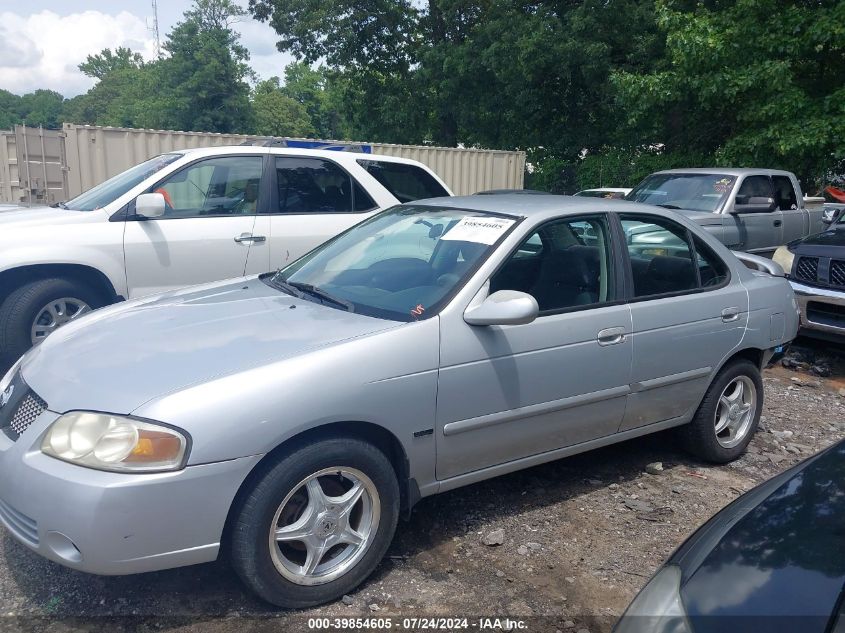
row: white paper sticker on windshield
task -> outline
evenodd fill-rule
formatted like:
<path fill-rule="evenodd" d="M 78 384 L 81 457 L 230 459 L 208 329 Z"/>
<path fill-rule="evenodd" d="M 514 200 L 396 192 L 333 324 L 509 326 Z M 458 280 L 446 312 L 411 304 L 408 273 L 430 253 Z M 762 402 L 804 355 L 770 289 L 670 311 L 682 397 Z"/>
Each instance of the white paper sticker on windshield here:
<path fill-rule="evenodd" d="M 462 241 L 492 245 L 514 224 L 515 220 L 490 217 L 465 217 L 449 230 L 441 239 L 445 240 Z"/>

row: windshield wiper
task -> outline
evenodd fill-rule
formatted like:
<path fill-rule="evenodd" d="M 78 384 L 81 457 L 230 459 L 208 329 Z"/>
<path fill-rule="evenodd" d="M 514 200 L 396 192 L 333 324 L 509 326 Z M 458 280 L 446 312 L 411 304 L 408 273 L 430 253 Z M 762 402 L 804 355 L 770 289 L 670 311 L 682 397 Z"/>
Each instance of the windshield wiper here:
<path fill-rule="evenodd" d="M 69 208 L 65 202 L 57 202 L 52 205 L 51 206 L 60 208 L 65 210 L 69 209 Z"/>
<path fill-rule="evenodd" d="M 276 274 L 271 276 L 264 278 L 265 283 L 275 288 L 298 298 L 302 298 L 302 293 L 295 287 L 284 280 L 279 278 Z"/>
<path fill-rule="evenodd" d="M 320 299 L 324 302 L 329 302 L 344 308 L 349 312 L 354 312 L 354 305 L 349 301 L 336 297 L 329 293 L 313 285 L 299 282 L 283 282 L 290 286 L 305 293 L 312 295 Z"/>
<path fill-rule="evenodd" d="M 658 206 L 663 208 L 677 210 L 682 209 L 682 207 L 676 205 L 668 204 L 659 204 L 655 206 Z"/>

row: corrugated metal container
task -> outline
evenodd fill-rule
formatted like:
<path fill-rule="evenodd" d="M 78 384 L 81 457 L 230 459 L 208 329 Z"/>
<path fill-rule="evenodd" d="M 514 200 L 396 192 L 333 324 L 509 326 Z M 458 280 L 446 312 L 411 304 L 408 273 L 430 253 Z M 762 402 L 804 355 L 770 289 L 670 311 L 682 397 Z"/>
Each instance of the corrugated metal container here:
<path fill-rule="evenodd" d="M 38 204 L 51 204 L 68 198 L 68 193 L 65 170 L 64 137 L 60 131 L 16 125 L 13 131 L 0 133 L 0 201 L 33 205 Z"/>
<path fill-rule="evenodd" d="M 69 193 L 71 197 L 146 159 L 164 152 L 181 149 L 237 144 L 262 138 L 257 136 L 116 128 L 65 124 L 63 129 L 67 159 L 67 180 Z M 470 194 L 481 190 L 507 188 L 523 188 L 525 152 L 364 143 L 353 143 L 365 151 L 417 160 L 433 169 L 457 195 Z M 335 141 L 325 141 L 326 144 L 343 144 Z"/>

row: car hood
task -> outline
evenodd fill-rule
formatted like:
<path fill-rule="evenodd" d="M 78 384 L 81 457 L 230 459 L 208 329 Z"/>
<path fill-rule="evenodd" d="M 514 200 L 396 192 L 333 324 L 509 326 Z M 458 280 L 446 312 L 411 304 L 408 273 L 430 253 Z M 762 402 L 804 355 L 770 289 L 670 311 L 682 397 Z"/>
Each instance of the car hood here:
<path fill-rule="evenodd" d="M 845 225 L 834 225 L 824 232 L 809 236 L 799 241 L 790 244 L 790 250 L 802 255 L 845 258 Z"/>
<path fill-rule="evenodd" d="M 740 632 L 759 630 L 775 631 L 800 630 L 806 633 L 824 632 L 845 583 L 845 441 L 840 443 L 737 500 L 707 523 L 675 557 L 687 577 L 682 590 L 682 596 L 696 633 L 729 630 Z M 720 534 L 714 545 L 711 540 L 714 532 Z M 714 616 L 742 616 L 728 620 Z M 799 628 L 795 616 L 801 616 Z M 700 565 L 690 563 L 701 559 Z"/>
<path fill-rule="evenodd" d="M 703 226 L 710 225 L 723 225 L 723 220 L 721 215 L 716 213 L 690 210 L 684 209 L 673 209 L 674 211 Z"/>
<path fill-rule="evenodd" d="M 57 331 L 29 353 L 22 367 L 24 381 L 57 413 L 80 409 L 128 414 L 153 398 L 216 378 L 302 354 L 353 338 L 396 327 L 401 323 L 354 314 L 291 296 L 264 284 L 259 278 L 218 283 L 118 305 L 98 311 Z"/>
<path fill-rule="evenodd" d="M 47 207 L 17 207 L 6 209 L 0 207 L 0 237 L 4 236 L 10 229 L 37 227 L 44 225 L 52 225 L 72 223 L 77 223 L 81 221 L 88 221 L 91 212 L 86 212 Z"/>

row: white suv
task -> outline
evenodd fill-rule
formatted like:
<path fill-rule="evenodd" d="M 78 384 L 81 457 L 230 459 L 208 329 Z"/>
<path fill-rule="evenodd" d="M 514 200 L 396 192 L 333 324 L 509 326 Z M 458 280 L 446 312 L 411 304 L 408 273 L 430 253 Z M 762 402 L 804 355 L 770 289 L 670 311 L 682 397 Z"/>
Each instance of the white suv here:
<path fill-rule="evenodd" d="M 418 199 L 452 195 L 445 183 L 426 167 L 412 160 L 369 154 L 270 147 L 240 146 L 175 151 L 152 158 L 53 208 L 23 209 L 0 213 L 0 370 L 63 324 L 92 309 L 118 301 L 196 284 L 275 270 L 385 207 Z"/>

